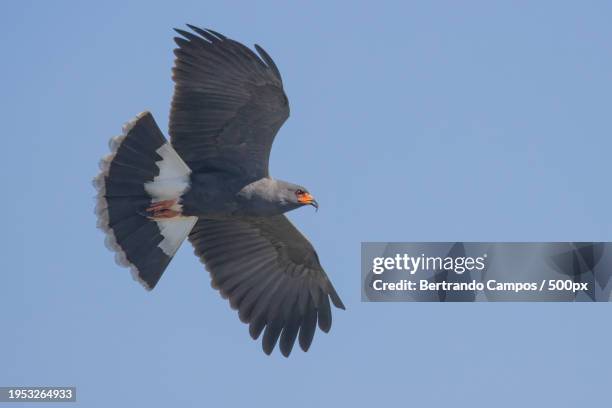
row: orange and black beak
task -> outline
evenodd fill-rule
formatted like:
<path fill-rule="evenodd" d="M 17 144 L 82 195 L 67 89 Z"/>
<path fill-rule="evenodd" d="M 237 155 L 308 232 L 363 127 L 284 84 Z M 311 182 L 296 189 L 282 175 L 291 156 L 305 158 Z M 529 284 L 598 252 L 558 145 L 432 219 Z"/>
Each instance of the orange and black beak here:
<path fill-rule="evenodd" d="M 298 201 L 302 204 L 306 204 L 311 205 L 317 209 L 318 210 L 319 205 L 312 195 L 309 193 L 303 193 L 298 196 Z"/>

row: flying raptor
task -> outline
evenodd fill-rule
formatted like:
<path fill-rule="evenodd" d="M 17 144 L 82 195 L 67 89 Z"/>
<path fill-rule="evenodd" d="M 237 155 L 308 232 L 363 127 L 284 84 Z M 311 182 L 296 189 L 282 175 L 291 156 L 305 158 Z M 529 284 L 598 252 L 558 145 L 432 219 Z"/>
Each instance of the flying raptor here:
<path fill-rule="evenodd" d="M 283 213 L 309 204 L 318 208 L 317 202 L 305 187 L 270 177 L 268 169 L 269 155 L 276 134 L 289 115 L 289 106 L 279 70 L 269 55 L 256 44 L 258 55 L 247 47 L 214 31 L 188 25 L 192 32 L 178 29 L 176 56 L 173 77 L 175 84 L 169 123 L 170 142 L 167 141 L 149 112 L 143 112 L 124 126 L 122 134 L 109 142 L 111 153 L 100 162 L 101 172 L 93 181 L 98 191 L 96 210 L 98 225 L 106 234 L 106 245 L 116 253 L 116 263 L 130 268 L 134 278 L 149 290 L 153 289 L 184 239 L 188 238 L 211 277 L 211 283 L 238 313 L 240 320 L 249 324 L 250 335 L 256 340 L 263 332 L 262 345 L 265 353 L 270 354 L 277 343 L 284 357 L 290 354 L 297 338 L 303 351 L 309 350 L 317 326 L 326 333 L 330 330 L 332 319 L 330 301 L 338 308 L 345 309 L 343 304 L 322 267 L 317 254 L 308 240 L 293 225 Z"/>

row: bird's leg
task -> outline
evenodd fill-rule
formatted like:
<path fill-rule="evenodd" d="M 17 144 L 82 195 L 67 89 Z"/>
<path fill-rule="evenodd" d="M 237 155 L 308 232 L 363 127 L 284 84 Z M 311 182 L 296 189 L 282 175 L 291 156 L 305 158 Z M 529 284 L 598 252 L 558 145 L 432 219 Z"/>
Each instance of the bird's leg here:
<path fill-rule="evenodd" d="M 147 216 L 151 219 L 155 219 L 172 218 L 181 214 L 181 212 L 175 209 L 171 208 L 176 205 L 178 200 L 165 200 L 153 203 L 146 209 Z"/>

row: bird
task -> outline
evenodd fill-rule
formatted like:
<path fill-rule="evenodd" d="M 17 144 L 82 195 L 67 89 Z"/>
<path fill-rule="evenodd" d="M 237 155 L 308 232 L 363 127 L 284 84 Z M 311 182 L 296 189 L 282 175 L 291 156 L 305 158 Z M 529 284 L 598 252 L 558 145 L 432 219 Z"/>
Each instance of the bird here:
<path fill-rule="evenodd" d="M 313 246 L 285 215 L 289 211 L 306 206 L 319 207 L 313 195 L 303 186 L 271 177 L 269 173 L 269 157 L 276 134 L 289 116 L 290 110 L 279 69 L 266 51 L 258 45 L 252 49 L 215 31 L 187 24 L 190 30 L 176 29 L 173 75 L 174 88 L 169 121 L 169 142 L 148 110 L 123 125 L 122 134 L 109 140 L 110 153 L 100 161 L 100 173 L 95 177 L 97 226 L 105 233 L 105 245 L 114 252 L 117 263 L 130 269 L 133 277 L 148 290 L 153 289 L 184 240 L 188 239 L 210 275 L 211 283 L 238 313 L 239 320 L 249 325 L 249 334 L 256 341 L 261 335 L 263 352 L 270 355 L 277 344 L 283 356 L 288 357 L 297 339 L 302 351 L 309 351 L 317 327 L 327 334 L 332 324 L 331 304 L 344 311 L 344 305 L 326 273 Z"/>

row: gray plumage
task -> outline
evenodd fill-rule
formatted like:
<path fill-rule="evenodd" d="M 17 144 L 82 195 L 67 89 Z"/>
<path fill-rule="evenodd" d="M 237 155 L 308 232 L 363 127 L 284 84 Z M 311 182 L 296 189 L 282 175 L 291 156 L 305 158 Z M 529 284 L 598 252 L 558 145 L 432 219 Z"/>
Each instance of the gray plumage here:
<path fill-rule="evenodd" d="M 319 206 L 307 190 L 299 185 L 271 178 L 267 169 L 273 139 L 289 115 L 289 106 L 279 71 L 272 59 L 262 48 L 256 45 L 258 55 L 243 45 L 211 30 L 205 30 L 189 25 L 193 32 L 178 30 L 175 66 L 173 70 L 175 85 L 169 128 L 172 146 L 180 158 L 174 158 L 162 148 L 148 154 L 132 149 L 128 151 L 143 166 L 133 165 L 135 173 L 156 164 L 160 168 L 149 177 L 132 181 L 135 187 L 126 194 L 131 208 L 139 208 L 129 216 L 144 224 L 154 221 L 158 227 L 151 227 L 159 237 L 150 242 L 160 242 L 167 256 L 164 265 L 149 270 L 153 288 L 184 236 L 180 237 L 177 245 L 171 245 L 175 240 L 167 223 L 163 223 L 146 208 L 167 198 L 163 187 L 168 184 L 184 185 L 173 209 L 180 209 L 179 219 L 184 220 L 190 241 L 211 275 L 213 285 L 238 313 L 240 320 L 249 324 L 250 335 L 256 340 L 263 332 L 262 349 L 269 354 L 278 342 L 282 355 L 289 356 L 296 339 L 305 352 L 310 347 L 317 324 L 322 331 L 328 332 L 332 322 L 330 302 L 344 310 L 343 304 L 323 269 L 311 244 L 283 214 L 304 205 Z M 105 204 L 114 200 L 105 192 L 131 182 L 110 177 L 108 170 L 97 183 L 106 187 L 99 195 Z M 119 246 L 115 250 L 129 261 L 137 251 Z M 105 221 L 103 227 L 108 234 L 113 234 L 113 224 Z M 137 136 L 127 133 L 127 140 L 146 139 L 147 135 Z M 125 157 L 115 166 L 129 166 Z M 114 158 L 106 158 L 112 171 Z M 181 158 L 187 166 L 181 172 Z M 150 114 L 145 114 L 146 120 L 154 121 Z M 142 198 L 148 195 L 147 204 L 143 205 Z M 146 253 L 141 250 L 138 254 L 141 260 Z"/>

